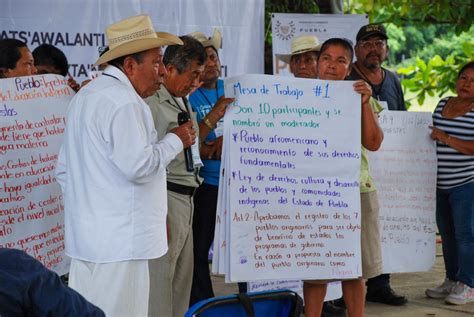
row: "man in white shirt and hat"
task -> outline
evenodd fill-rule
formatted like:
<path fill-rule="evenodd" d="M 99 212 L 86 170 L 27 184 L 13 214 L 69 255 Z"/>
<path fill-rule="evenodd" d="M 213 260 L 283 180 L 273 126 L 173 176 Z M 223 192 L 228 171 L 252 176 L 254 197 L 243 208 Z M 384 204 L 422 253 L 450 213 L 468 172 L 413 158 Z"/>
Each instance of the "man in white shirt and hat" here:
<path fill-rule="evenodd" d="M 109 26 L 105 31 L 110 49 L 100 57 L 96 64 L 109 63 L 103 75 L 83 87 L 71 101 L 67 117 L 67 127 L 57 166 L 57 178 L 63 190 L 65 203 L 65 234 L 66 254 L 72 258 L 70 273 L 70 286 L 78 291 L 87 299 L 105 311 L 107 316 L 147 316 L 149 308 L 149 291 L 153 282 L 149 276 L 149 260 L 159 258 L 167 252 L 167 237 L 166 220 L 167 208 L 166 185 L 166 166 L 177 154 L 195 142 L 195 132 L 190 122 L 169 131 L 162 139 L 158 140 L 150 109 L 143 99 L 153 94 L 160 86 L 166 71 L 162 62 L 161 46 L 183 44 L 179 38 L 171 34 L 155 33 L 150 17 L 142 15 L 125 19 Z M 150 299 L 151 306 L 157 299 Z"/>

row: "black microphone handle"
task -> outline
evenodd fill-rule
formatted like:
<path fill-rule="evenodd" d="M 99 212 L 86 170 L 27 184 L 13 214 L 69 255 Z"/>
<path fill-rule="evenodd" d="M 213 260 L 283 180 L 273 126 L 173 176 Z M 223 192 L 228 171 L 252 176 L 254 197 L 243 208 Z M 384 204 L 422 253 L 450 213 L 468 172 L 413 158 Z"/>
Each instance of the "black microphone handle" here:
<path fill-rule="evenodd" d="M 188 149 L 184 149 L 185 161 L 186 166 L 186 170 L 189 172 L 193 172 L 194 170 L 194 164 L 192 156 L 192 152 L 190 147 L 186 148 Z"/>
<path fill-rule="evenodd" d="M 193 172 L 194 170 L 194 164 L 192 156 L 192 152 L 190 147 L 187 148 L 183 150 L 185 159 L 186 170 L 189 172 Z M 181 125 L 189 121 L 190 120 L 189 116 L 187 112 L 182 112 L 178 114 L 178 124 Z"/>

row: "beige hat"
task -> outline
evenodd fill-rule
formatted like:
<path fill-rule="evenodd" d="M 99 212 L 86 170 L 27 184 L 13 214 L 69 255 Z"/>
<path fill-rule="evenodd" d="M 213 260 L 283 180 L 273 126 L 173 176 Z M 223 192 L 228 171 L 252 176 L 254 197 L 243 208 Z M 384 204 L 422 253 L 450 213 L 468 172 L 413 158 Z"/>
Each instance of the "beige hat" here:
<path fill-rule="evenodd" d="M 313 35 L 304 35 L 296 37 L 292 40 L 291 47 L 291 54 L 276 54 L 280 59 L 286 63 L 290 63 L 291 58 L 293 55 L 297 55 L 308 52 L 313 51 L 320 52 L 321 45 L 317 37 Z"/>
<path fill-rule="evenodd" d="M 145 15 L 140 15 L 127 18 L 108 26 L 106 30 L 106 35 L 109 46 L 109 50 L 99 57 L 95 64 L 98 65 L 120 57 L 139 52 L 166 45 L 183 45 L 183 43 L 177 36 L 164 32 L 155 32 L 152 22 L 149 16 Z"/>
<path fill-rule="evenodd" d="M 220 31 L 216 28 L 215 27 L 213 36 L 208 38 L 204 33 L 200 32 L 193 32 L 188 35 L 192 37 L 199 41 L 204 47 L 207 47 L 212 46 L 217 52 L 221 47 L 222 49 L 222 35 Z"/>

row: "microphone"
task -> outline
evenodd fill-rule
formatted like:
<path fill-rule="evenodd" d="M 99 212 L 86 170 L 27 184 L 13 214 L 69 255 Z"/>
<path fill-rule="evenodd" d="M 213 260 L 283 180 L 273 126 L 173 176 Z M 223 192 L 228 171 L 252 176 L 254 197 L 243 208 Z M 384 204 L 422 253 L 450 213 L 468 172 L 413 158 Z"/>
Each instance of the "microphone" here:
<path fill-rule="evenodd" d="M 185 162 L 186 166 L 186 170 L 189 172 L 193 172 L 194 170 L 194 164 L 192 156 L 192 152 L 190 147 L 184 149 Z M 178 113 L 178 125 L 180 125 L 184 124 L 190 120 L 188 113 L 183 111 L 183 112 Z"/>

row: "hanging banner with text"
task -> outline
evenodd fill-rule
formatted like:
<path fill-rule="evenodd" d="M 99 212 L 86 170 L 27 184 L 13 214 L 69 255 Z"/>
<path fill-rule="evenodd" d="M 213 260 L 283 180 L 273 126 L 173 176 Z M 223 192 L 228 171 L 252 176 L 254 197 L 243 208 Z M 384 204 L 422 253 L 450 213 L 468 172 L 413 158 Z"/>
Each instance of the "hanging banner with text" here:
<path fill-rule="evenodd" d="M 224 140 L 223 176 L 219 190 L 219 204 L 214 255 L 214 268 L 226 275 L 226 281 L 245 281 L 275 279 L 302 279 L 355 278 L 361 275 L 360 242 L 360 192 L 359 188 L 360 150 L 360 97 L 353 89 L 351 81 L 324 81 L 260 75 L 246 75 L 225 80 L 225 95 L 237 98 L 225 115 Z"/>
<path fill-rule="evenodd" d="M 379 121 L 384 133 L 384 140 L 380 149 L 376 152 L 370 152 L 370 170 L 377 187 L 380 206 L 380 219 L 384 273 L 398 272 L 428 271 L 435 262 L 435 239 L 436 225 L 435 220 L 436 198 L 436 181 L 437 163 L 435 143 L 430 137 L 429 125 L 433 125 L 431 113 L 420 112 L 384 111 L 380 114 Z"/>
<path fill-rule="evenodd" d="M 326 40 L 333 37 L 350 39 L 355 45 L 356 35 L 360 28 L 368 23 L 368 15 L 359 14 L 353 15 L 331 14 L 308 14 L 272 13 L 272 45 L 273 67 L 273 74 L 288 76 L 292 76 L 289 69 L 289 65 L 278 58 L 277 54 L 291 54 L 291 43 L 293 38 L 302 35 L 315 35 L 321 44 Z"/>
<path fill-rule="evenodd" d="M 52 75 L 41 75 L 0 80 L 0 99 L 1 103 L 0 114 L 0 247 L 22 249 L 60 275 L 68 271 L 69 263 L 64 254 L 64 209 L 61 191 L 54 174 L 55 166 L 65 127 L 65 117 L 68 104 L 74 93 L 68 86 L 65 77 Z"/>
<path fill-rule="evenodd" d="M 70 75 L 82 81 L 92 75 L 96 69 L 93 65 L 99 57 L 98 48 L 108 45 L 104 32 L 107 26 L 122 19 L 132 16 L 142 14 L 150 15 L 156 30 L 182 35 L 197 31 L 203 32 L 208 36 L 212 36 L 214 27 L 222 32 L 222 49 L 219 53 L 222 69 L 222 76 L 232 76 L 248 73 L 263 73 L 264 65 L 264 0 L 144 0 L 122 1 L 117 0 L 101 1 L 53 0 L 2 0 L 0 14 L 0 39 L 13 38 L 26 42 L 31 51 L 42 43 L 52 44 L 62 50 L 68 59 Z"/>

